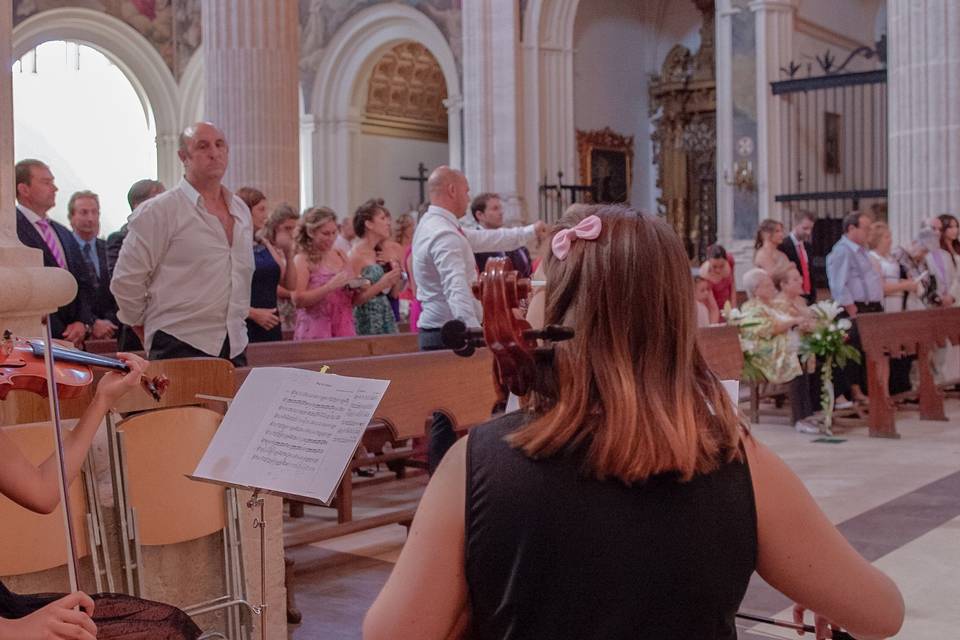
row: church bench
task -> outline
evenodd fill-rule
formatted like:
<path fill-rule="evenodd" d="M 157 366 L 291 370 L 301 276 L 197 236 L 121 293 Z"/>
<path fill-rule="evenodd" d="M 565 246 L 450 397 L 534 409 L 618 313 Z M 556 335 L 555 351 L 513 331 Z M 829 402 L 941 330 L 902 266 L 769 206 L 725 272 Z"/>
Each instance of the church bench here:
<path fill-rule="evenodd" d="M 741 349 L 738 331 L 736 327 L 727 325 L 716 325 L 700 328 L 698 332 L 698 343 L 702 354 L 709 368 L 722 380 L 740 380 L 743 365 L 743 354 Z"/>
<path fill-rule="evenodd" d="M 247 358 L 249 366 L 273 366 L 303 362 L 342 359 L 357 357 L 386 355 L 418 351 L 418 338 L 416 333 L 398 333 L 385 335 L 322 339 L 316 340 L 252 343 L 247 346 Z"/>
<path fill-rule="evenodd" d="M 935 350 L 946 345 L 947 340 L 954 344 L 960 344 L 960 308 L 947 308 L 889 313 L 862 314 L 856 321 L 865 354 L 868 386 L 870 435 L 876 437 L 900 438 L 895 421 L 895 406 L 889 395 L 888 388 L 879 380 L 877 365 L 885 357 L 916 356 L 919 376 L 917 393 L 921 420 L 946 420 L 942 393 L 936 386 L 930 361 Z"/>

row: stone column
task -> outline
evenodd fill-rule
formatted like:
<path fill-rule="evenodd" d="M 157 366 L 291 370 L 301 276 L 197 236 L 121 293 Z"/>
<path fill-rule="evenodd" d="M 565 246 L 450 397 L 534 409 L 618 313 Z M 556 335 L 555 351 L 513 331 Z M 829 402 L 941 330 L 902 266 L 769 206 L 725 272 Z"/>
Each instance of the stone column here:
<path fill-rule="evenodd" d="M 0 293 L 0 332 L 7 329 L 20 336 L 39 336 L 41 330 L 40 317 L 55 310 L 69 301 L 76 295 L 76 281 L 66 270 L 55 268 L 44 268 L 41 251 L 23 246 L 19 241 L 16 232 L 14 158 L 14 139 L 12 85 L 12 20 L 13 12 L 11 0 L 0 0 Z"/>
<path fill-rule="evenodd" d="M 957 177 L 960 164 L 960 86 L 957 81 L 960 69 L 960 7 L 952 0 L 899 0 L 888 4 L 889 54 L 888 62 L 889 120 L 889 203 L 890 220 L 895 242 L 906 243 L 919 229 L 923 219 L 943 213 L 957 214 L 960 209 L 960 182 Z"/>
<path fill-rule="evenodd" d="M 726 182 L 735 160 L 733 77 L 732 17 L 741 10 L 732 7 L 731 0 L 719 0 L 716 5 L 715 47 L 716 69 L 716 125 L 717 145 L 716 149 L 717 185 L 717 242 L 728 247 L 733 239 L 734 199 L 734 187 Z"/>
<path fill-rule="evenodd" d="M 507 224 L 522 222 L 523 216 L 520 189 L 519 136 L 520 128 L 519 21 L 518 4 L 512 0 L 479 0 L 463 3 L 464 64 L 464 127 L 465 171 L 474 194 L 486 191 L 499 193 L 504 206 L 504 217 Z"/>
<path fill-rule="evenodd" d="M 295 205 L 300 202 L 299 131 L 299 64 L 298 3 L 294 0 L 202 0 L 202 28 L 205 86 L 205 112 L 208 119 L 223 130 L 231 147 L 230 162 L 225 182 L 232 190 L 248 185 L 262 190 L 271 202 L 285 201 Z"/>
<path fill-rule="evenodd" d="M 780 79 L 780 68 L 788 66 L 793 54 L 794 23 L 797 4 L 797 0 L 753 0 L 748 7 L 754 12 L 756 33 L 758 151 L 757 182 L 759 201 L 759 218 L 783 219 L 783 206 L 774 202 L 774 197 L 783 189 L 782 156 L 784 152 L 781 136 L 785 120 L 786 106 L 781 99 L 772 95 L 770 83 Z"/>

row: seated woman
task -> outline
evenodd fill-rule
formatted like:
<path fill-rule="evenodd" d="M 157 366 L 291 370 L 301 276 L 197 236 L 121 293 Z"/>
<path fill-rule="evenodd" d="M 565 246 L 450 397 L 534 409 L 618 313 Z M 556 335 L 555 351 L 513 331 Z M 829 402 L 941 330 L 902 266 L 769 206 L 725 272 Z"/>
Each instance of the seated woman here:
<path fill-rule="evenodd" d="M 777 292 L 770 274 L 763 269 L 755 268 L 746 273 L 743 280 L 748 299 L 740 308 L 746 317 L 745 326 L 741 326 L 741 335 L 755 344 L 753 351 L 754 363 L 764 376 L 766 381 L 776 384 L 786 383 L 802 373 L 799 362 L 797 349 L 799 344 L 791 331 L 803 323 L 806 319 L 797 313 L 786 313 L 777 308 L 775 299 Z"/>
<path fill-rule="evenodd" d="M 718 309 L 723 310 L 728 302 L 731 308 L 736 308 L 737 304 L 736 289 L 734 277 L 734 264 L 733 259 L 721 245 L 711 245 L 707 251 L 707 259 L 700 267 L 699 276 L 709 282 Z"/>
<path fill-rule="evenodd" d="M 803 289 L 803 277 L 793 264 L 774 275 L 773 281 L 779 293 L 774 300 L 773 306 L 786 317 L 795 317 L 803 320 L 798 327 L 790 331 L 790 339 L 794 348 L 799 345 L 801 331 L 809 330 L 815 320 L 807 304 Z M 801 433 L 819 433 L 819 427 L 808 419 L 816 413 L 817 401 L 819 396 L 818 379 L 815 360 L 811 359 L 806 366 L 801 362 L 801 373 L 789 381 L 789 395 L 792 421 L 796 430 Z"/>
<path fill-rule="evenodd" d="M 64 595 L 23 595 L 12 593 L 0 583 L 0 640 L 51 639 L 109 640 L 122 638 L 132 640 L 196 640 L 202 632 L 186 614 L 172 606 L 118 594 L 98 594 L 91 597 L 81 592 Z M 55 453 L 37 467 L 28 461 L 0 428 L 0 493 L 26 509 L 39 513 L 51 513 L 60 503 L 60 486 Z M 143 359 L 127 354 L 117 355 L 131 366 L 128 374 L 107 373 L 99 383 L 93 400 L 72 431 L 64 434 L 64 462 L 68 483 L 77 477 L 99 426 L 107 413 L 126 392 L 137 387 L 147 364 Z"/>
<path fill-rule="evenodd" d="M 291 297 L 297 309 L 294 333 L 294 340 L 322 339 L 334 337 L 347 337 L 356 335 L 353 318 L 353 307 L 356 297 L 355 290 L 347 288 L 353 276 L 346 256 L 334 246 L 338 233 L 335 213 L 328 208 L 318 207 L 306 211 L 296 231 L 297 252 L 293 260 L 296 276 L 295 287 Z"/>
<path fill-rule="evenodd" d="M 391 216 L 380 199 L 370 199 L 358 208 L 353 218 L 355 231 L 358 238 L 349 255 L 351 270 L 370 282 L 370 286 L 359 293 L 355 301 L 354 317 L 357 335 L 374 335 L 394 333 L 398 332 L 396 318 L 391 300 L 397 298 L 404 285 L 403 279 L 402 254 L 398 255 L 394 248 L 400 246 L 391 241 Z"/>
<path fill-rule="evenodd" d="M 554 345 L 553 366 L 543 369 L 544 383 L 528 397 L 528 407 L 473 429 L 450 450 L 427 487 L 398 563 L 363 623 L 366 640 L 471 638 L 480 639 L 580 639 L 735 640 L 735 616 L 754 570 L 775 588 L 818 614 L 818 627 L 831 620 L 864 640 L 892 636 L 901 626 L 905 607 L 895 583 L 857 554 L 828 520 L 790 468 L 746 431 L 720 382 L 707 366 L 697 344 L 693 292 L 684 245 L 666 222 L 620 206 L 600 205 L 561 220 L 546 261 L 546 322 L 573 326 L 574 339 Z M 646 303 L 623 305 L 625 299 Z"/>
<path fill-rule="evenodd" d="M 694 277 L 695 296 L 697 311 L 697 327 L 708 326 L 712 324 L 718 324 L 721 320 L 721 315 L 712 291 L 711 283 L 699 275 Z"/>

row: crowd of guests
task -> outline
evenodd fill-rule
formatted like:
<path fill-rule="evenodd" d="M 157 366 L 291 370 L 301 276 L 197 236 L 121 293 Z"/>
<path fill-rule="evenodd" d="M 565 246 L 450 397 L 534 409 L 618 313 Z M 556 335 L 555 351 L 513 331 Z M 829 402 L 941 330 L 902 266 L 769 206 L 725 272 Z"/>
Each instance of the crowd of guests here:
<path fill-rule="evenodd" d="M 819 405 L 820 381 L 816 361 L 800 362 L 801 337 L 813 330 L 815 323 L 810 307 L 818 298 L 814 284 L 811 240 L 816 215 L 801 211 L 788 235 L 782 223 L 768 218 L 759 224 L 752 268 L 743 275 L 742 282 L 747 299 L 741 306 L 740 331 L 751 347 L 751 363 L 768 383 L 788 385 L 793 424 L 798 431 L 812 433 L 819 431 L 811 419 Z M 927 219 L 909 242 L 894 248 L 889 226 L 869 213 L 854 211 L 842 220 L 842 236 L 826 257 L 827 296 L 843 308 L 840 318 L 854 319 L 860 314 L 955 306 L 960 298 L 960 227 L 956 217 L 946 214 Z M 694 276 L 699 326 L 724 322 L 724 308 L 737 308 L 733 258 L 720 245 L 709 248 L 706 260 Z M 863 364 L 851 363 L 835 373 L 836 406 L 841 408 L 866 403 L 866 376 Z M 893 396 L 910 390 L 914 357 L 899 357 L 878 363 L 878 374 Z M 933 363 L 942 380 L 950 363 L 959 358 L 954 345 L 938 351 Z M 851 345 L 860 346 L 855 322 L 850 332 Z"/>
<path fill-rule="evenodd" d="M 16 166 L 17 218 L 20 241 L 43 251 L 45 265 L 68 269 L 79 283 L 75 299 L 54 313 L 53 334 L 82 348 L 87 340 L 117 339 L 121 351 L 147 350 L 151 358 L 218 356 L 245 365 L 244 349 L 248 343 L 283 340 L 285 333 L 299 340 L 396 333 L 404 321 L 414 333 L 422 323 L 430 342 L 443 323 L 429 316 L 421 323 L 424 295 L 430 307 L 471 294 L 470 284 L 490 256 L 508 256 L 524 277 L 532 273 L 534 265 L 525 244 L 533 238 L 532 228 L 503 229 L 503 205 L 498 194 L 483 193 L 469 201 L 465 177 L 453 170 L 439 171 L 432 184 L 433 220 L 450 214 L 458 234 L 476 240 L 476 254 L 471 243 L 469 271 L 451 263 L 449 256 L 427 256 L 425 294 L 419 298 L 414 266 L 414 242 L 418 219 L 430 213 L 426 208 L 394 218 L 382 199 L 369 199 L 346 217 L 324 206 L 306 208 L 302 215 L 286 202 L 270 207 L 269 194 L 245 185 L 232 194 L 221 182 L 228 163 L 228 146 L 221 131 L 209 123 L 197 123 L 181 133 L 179 153 L 185 176 L 172 190 L 155 180 L 138 180 L 127 193 L 132 214 L 127 225 L 101 240 L 99 195 L 87 190 L 71 195 L 68 205 L 69 230 L 47 216 L 56 203 L 57 188 L 50 167 L 38 160 L 21 160 Z M 431 233 L 422 250 L 426 254 L 443 250 Z M 459 221 L 470 209 L 477 228 L 462 227 Z M 450 280 L 456 280 L 457 291 L 448 291 Z M 480 323 L 474 312 L 467 319 Z"/>

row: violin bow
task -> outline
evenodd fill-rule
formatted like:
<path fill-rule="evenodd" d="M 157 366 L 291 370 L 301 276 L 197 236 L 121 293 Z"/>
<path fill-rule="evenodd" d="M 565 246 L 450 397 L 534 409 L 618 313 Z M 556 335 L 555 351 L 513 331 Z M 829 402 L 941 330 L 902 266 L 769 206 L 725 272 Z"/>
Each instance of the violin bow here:
<path fill-rule="evenodd" d="M 79 592 L 79 568 L 76 550 L 76 541 L 73 520 L 69 498 L 69 487 L 67 482 L 59 397 L 56 384 L 51 329 L 51 318 L 48 314 L 45 325 L 44 356 L 51 416 L 54 426 L 59 485 L 61 498 L 62 512 L 64 516 L 67 546 L 67 565 L 71 592 Z"/>
<path fill-rule="evenodd" d="M 815 627 L 811 625 L 794 623 L 756 615 L 738 612 L 736 615 L 737 618 L 784 628 L 788 628 L 807 633 L 816 633 Z M 857 640 L 846 632 L 839 629 L 832 629 L 832 640 Z"/>

